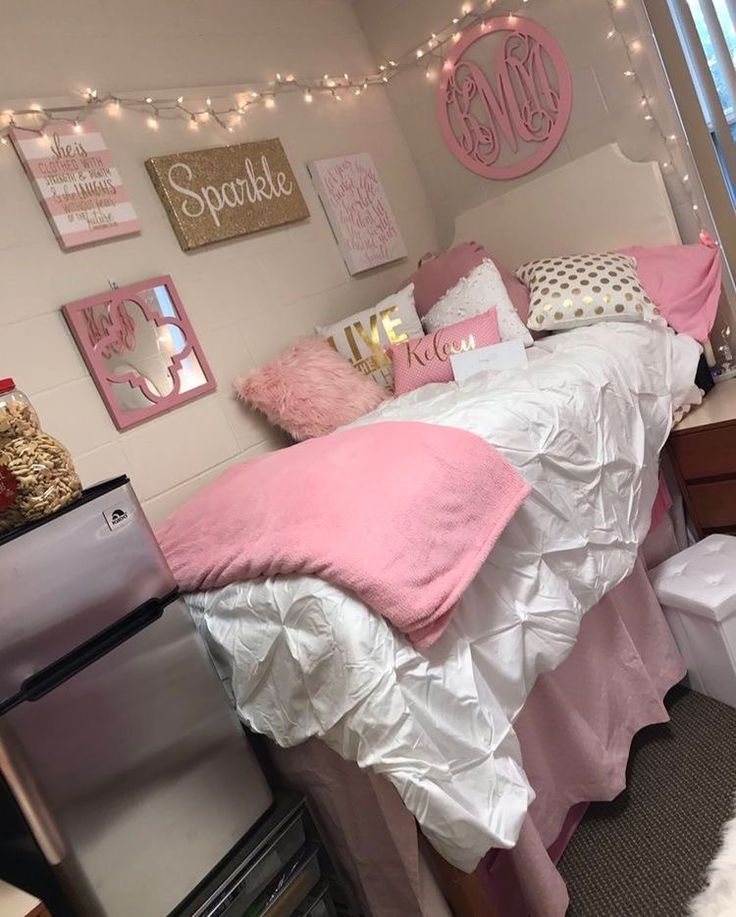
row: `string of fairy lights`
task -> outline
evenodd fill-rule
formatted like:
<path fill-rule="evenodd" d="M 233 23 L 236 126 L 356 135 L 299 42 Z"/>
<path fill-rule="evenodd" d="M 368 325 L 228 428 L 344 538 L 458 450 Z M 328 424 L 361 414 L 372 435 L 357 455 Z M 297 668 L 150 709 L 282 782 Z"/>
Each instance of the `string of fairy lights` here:
<path fill-rule="evenodd" d="M 627 6 L 627 0 L 607 0 L 611 26 L 605 37 L 609 41 L 616 41 L 623 47 L 628 63 L 622 75 L 634 85 L 640 96 L 640 104 L 643 118 L 658 135 L 662 143 L 663 157 L 660 164 L 665 174 L 678 179 L 701 232 L 707 229 L 689 172 L 684 162 L 683 150 L 689 150 L 689 143 L 683 130 L 680 134 L 670 132 L 661 122 L 657 113 L 657 106 L 647 91 L 637 70 L 636 61 L 644 51 L 644 45 L 641 36 L 627 40 L 625 33 L 619 28 L 618 19 Z M 683 162 L 679 162 L 674 154 L 677 149 Z M 672 96 L 673 110 L 676 110 L 675 100 Z"/>
<path fill-rule="evenodd" d="M 112 117 L 119 116 L 124 108 L 143 115 L 149 128 L 156 131 L 164 120 L 185 119 L 194 131 L 210 121 L 227 133 L 235 133 L 248 112 L 256 107 L 275 109 L 280 95 L 300 94 L 305 104 L 310 105 L 320 96 L 339 103 L 347 93 L 358 97 L 370 89 L 384 86 L 408 69 L 422 67 L 429 82 L 437 78 L 444 63 L 448 48 L 459 42 L 465 32 L 492 17 L 507 16 L 511 22 L 541 0 L 521 0 L 512 11 L 497 0 L 477 0 L 464 4 L 449 21 L 416 44 L 394 58 L 384 58 L 372 72 L 359 74 L 326 74 L 317 78 L 302 78 L 290 73 L 276 73 L 274 79 L 261 84 L 249 84 L 223 102 L 210 97 L 196 101 L 185 93 L 170 98 L 149 94 L 141 96 L 102 92 L 92 87 L 85 90 L 78 103 L 45 107 L 37 104 L 25 109 L 7 110 L 0 114 L 0 144 L 8 145 L 8 132 L 15 127 L 41 134 L 56 121 L 71 121 L 80 132 L 82 120 L 91 112 L 103 111 Z M 661 164 L 664 171 L 679 180 L 702 229 L 703 225 L 698 201 L 688 172 L 673 154 L 681 143 L 688 144 L 685 136 L 667 132 L 637 71 L 637 61 L 644 48 L 642 37 L 629 38 L 619 26 L 618 16 L 624 12 L 630 0 L 607 0 L 611 24 L 605 38 L 622 43 L 628 62 L 623 76 L 635 85 L 641 96 L 642 116 L 660 136 L 665 152 Z"/>

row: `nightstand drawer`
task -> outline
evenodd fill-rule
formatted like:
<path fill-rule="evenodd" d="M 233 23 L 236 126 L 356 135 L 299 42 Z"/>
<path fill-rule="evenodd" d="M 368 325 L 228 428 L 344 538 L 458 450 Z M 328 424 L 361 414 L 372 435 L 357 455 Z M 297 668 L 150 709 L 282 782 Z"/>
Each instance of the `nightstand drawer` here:
<path fill-rule="evenodd" d="M 736 425 L 730 424 L 714 429 L 706 429 L 673 436 L 670 442 L 673 453 L 683 479 L 687 481 L 718 476 L 736 475 Z"/>
<path fill-rule="evenodd" d="M 701 529 L 722 529 L 736 527 L 736 479 L 703 484 L 689 485 L 688 490 L 691 504 Z"/>

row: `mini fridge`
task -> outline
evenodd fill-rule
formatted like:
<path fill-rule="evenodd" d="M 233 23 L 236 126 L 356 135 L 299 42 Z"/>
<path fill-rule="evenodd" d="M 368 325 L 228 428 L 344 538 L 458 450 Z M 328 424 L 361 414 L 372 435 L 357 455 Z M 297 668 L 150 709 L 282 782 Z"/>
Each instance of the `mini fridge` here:
<path fill-rule="evenodd" d="M 58 514 L 0 538 L 0 764 L 3 798 L 0 808 L 0 876 L 50 898 L 51 914 L 102 917 L 163 917 L 175 911 L 234 851 L 273 802 L 270 789 L 185 607 L 151 529 L 125 476 L 87 490 L 79 501 Z"/>

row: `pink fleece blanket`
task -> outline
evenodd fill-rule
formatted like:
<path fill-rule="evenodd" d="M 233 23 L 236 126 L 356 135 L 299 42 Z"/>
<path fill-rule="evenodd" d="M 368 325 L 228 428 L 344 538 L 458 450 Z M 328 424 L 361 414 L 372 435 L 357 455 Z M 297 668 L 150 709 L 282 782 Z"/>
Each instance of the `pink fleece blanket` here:
<path fill-rule="evenodd" d="M 183 591 L 205 590 L 260 577 L 292 574 L 313 575 L 351 592 L 422 648 L 430 646 L 446 627 L 452 610 L 531 487 L 495 449 L 477 436 L 454 428 L 411 422 L 386 422 L 344 430 L 260 457 L 232 468 L 190 500 L 163 523 L 157 534 L 165 556 Z"/>

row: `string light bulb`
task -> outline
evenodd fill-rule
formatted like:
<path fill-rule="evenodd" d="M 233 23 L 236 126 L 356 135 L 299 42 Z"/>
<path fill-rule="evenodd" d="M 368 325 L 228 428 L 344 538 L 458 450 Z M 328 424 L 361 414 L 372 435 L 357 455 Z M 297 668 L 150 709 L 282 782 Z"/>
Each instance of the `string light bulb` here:
<path fill-rule="evenodd" d="M 644 51 L 645 42 L 649 37 L 648 33 L 629 40 L 618 28 L 616 11 L 622 10 L 628 5 L 626 0 L 607 0 L 612 28 L 607 37 L 617 35 L 628 56 L 628 68 L 623 71 L 623 75 L 634 83 L 640 92 L 640 104 L 644 111 L 644 120 L 651 123 L 656 130 L 663 144 L 667 146 L 677 145 L 682 139 L 675 133 L 667 133 L 661 124 L 656 110 L 651 107 L 652 101 L 636 70 L 635 56 Z M 705 229 L 704 222 L 698 212 L 699 206 L 694 196 L 689 174 L 681 169 L 679 163 L 668 152 L 665 159 L 660 163 L 663 174 L 667 175 L 669 180 L 677 178 L 686 192 L 693 212 L 698 215 L 697 219 L 701 229 Z"/>
<path fill-rule="evenodd" d="M 73 129 L 75 133 L 79 133 L 82 131 L 82 127 L 79 121 L 80 120 L 74 120 L 73 125 Z"/>
<path fill-rule="evenodd" d="M 8 143 L 8 140 L 6 136 L 2 135 L 4 136 L 0 137 L 0 144 L 5 145 L 9 144 Z"/>
<path fill-rule="evenodd" d="M 184 101 L 184 97 L 180 95 L 180 96 L 177 97 L 177 103 L 178 105 L 182 105 Z"/>
<path fill-rule="evenodd" d="M 264 98 L 264 104 L 266 108 L 271 109 L 275 108 L 276 104 L 275 99 L 273 95 L 269 95 Z"/>
<path fill-rule="evenodd" d="M 147 122 L 148 127 L 154 130 L 157 130 L 159 126 L 159 120 L 157 112 L 152 115 L 148 117 Z"/>
<path fill-rule="evenodd" d="M 310 89 L 306 89 L 304 92 L 303 97 L 305 103 L 310 104 L 313 102 L 313 95 Z"/>
<path fill-rule="evenodd" d="M 153 101 L 152 97 L 148 96 L 145 99 L 146 104 L 150 105 Z"/>
<path fill-rule="evenodd" d="M 191 114 L 189 121 L 189 128 L 193 130 L 198 130 L 199 126 L 198 120 L 196 114 Z"/>
<path fill-rule="evenodd" d="M 208 96 L 205 101 L 206 107 L 211 110 L 212 104 L 212 99 Z"/>
<path fill-rule="evenodd" d="M 421 59 L 423 57 L 424 53 L 422 49 L 417 49 L 415 53 L 417 59 Z"/>

